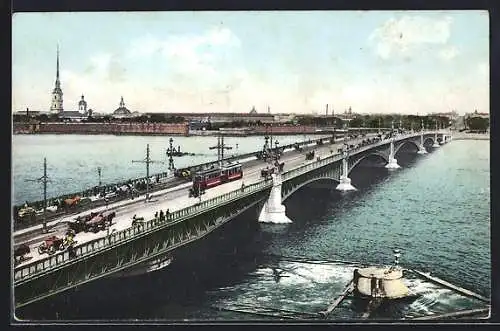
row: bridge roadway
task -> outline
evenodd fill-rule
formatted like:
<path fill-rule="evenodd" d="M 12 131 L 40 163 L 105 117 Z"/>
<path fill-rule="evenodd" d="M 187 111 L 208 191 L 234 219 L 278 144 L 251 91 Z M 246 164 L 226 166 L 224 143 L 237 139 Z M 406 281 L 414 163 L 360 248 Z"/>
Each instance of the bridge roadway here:
<path fill-rule="evenodd" d="M 109 229 L 109 233 L 122 230 L 132 226 L 132 216 L 142 217 L 146 220 L 153 218 L 154 214 L 160 210 L 173 212 L 198 203 L 200 199 L 188 196 L 188 190 L 191 185 L 190 181 L 174 187 L 155 192 L 149 202 L 145 203 L 145 194 L 138 198 L 119 201 L 108 205 L 108 207 L 100 207 L 85 211 L 79 214 L 66 216 L 52 221 L 48 225 L 56 229 L 58 224 L 74 220 L 78 216 L 88 215 L 92 212 L 115 211 L 116 215 Z M 323 157 L 336 153 L 343 143 L 343 139 L 339 139 L 335 144 L 326 143 L 322 145 L 310 144 L 300 152 L 293 150 L 285 150 L 280 160 L 285 163 L 283 171 L 290 170 L 306 163 L 314 162 L 317 156 Z M 261 171 L 267 164 L 263 161 L 250 158 L 242 161 L 244 174 L 243 179 L 231 182 L 206 190 L 200 200 L 206 200 L 241 188 L 242 184 L 249 185 L 261 181 Z M 17 264 L 15 269 L 47 257 L 46 253 L 40 255 L 37 248 L 49 234 L 31 235 L 33 228 L 29 228 L 14 232 L 14 240 L 15 244 L 25 243 L 30 246 L 29 259 Z M 107 236 L 107 231 L 100 231 L 96 233 L 90 232 L 77 233 L 74 239 L 77 245 Z M 305 153 L 313 149 L 315 150 L 315 156 L 313 160 L 305 160 Z M 350 144 L 357 144 L 367 137 L 376 136 L 372 134 L 362 138 L 350 140 Z M 51 234 L 63 237 L 65 232 L 62 227 L 59 231 L 55 229 Z M 55 255 L 62 253 L 58 251 Z"/>

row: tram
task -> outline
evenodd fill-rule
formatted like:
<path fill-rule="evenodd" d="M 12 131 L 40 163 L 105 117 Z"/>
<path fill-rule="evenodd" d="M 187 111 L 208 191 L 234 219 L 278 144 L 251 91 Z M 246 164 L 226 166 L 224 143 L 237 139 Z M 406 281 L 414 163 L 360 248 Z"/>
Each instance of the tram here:
<path fill-rule="evenodd" d="M 202 192 L 207 189 L 232 181 L 240 179 L 243 177 L 243 172 L 241 163 L 231 163 L 221 166 L 215 165 L 208 169 L 202 170 L 195 173 L 193 177 L 193 185 L 190 191 L 190 196 L 198 196 L 200 192 Z"/>

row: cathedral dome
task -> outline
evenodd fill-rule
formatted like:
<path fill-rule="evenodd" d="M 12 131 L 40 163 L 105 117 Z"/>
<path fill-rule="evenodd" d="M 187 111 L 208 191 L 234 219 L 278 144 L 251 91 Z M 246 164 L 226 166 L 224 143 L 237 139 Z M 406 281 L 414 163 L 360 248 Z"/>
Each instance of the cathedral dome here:
<path fill-rule="evenodd" d="M 121 102 L 120 100 L 119 108 L 116 109 L 113 113 L 113 115 L 130 115 L 132 112 L 128 109 L 125 107 L 125 103 L 124 102 L 123 97 L 121 97 Z"/>

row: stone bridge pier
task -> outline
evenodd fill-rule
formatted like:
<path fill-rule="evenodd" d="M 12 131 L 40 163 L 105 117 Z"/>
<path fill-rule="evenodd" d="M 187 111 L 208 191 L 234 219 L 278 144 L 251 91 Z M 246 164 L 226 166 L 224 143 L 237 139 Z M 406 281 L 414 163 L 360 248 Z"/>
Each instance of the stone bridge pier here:
<path fill-rule="evenodd" d="M 340 191 L 349 191 L 356 190 L 354 186 L 351 185 L 351 180 L 348 176 L 349 172 L 348 165 L 349 151 L 346 143 L 343 147 L 342 154 L 343 155 L 342 162 L 342 173 L 339 179 L 340 183 L 336 186 L 336 189 Z"/>
<path fill-rule="evenodd" d="M 424 135 L 425 127 L 423 121 L 423 119 L 421 123 L 420 139 L 420 143 L 418 147 L 418 149 L 419 149 L 417 153 L 420 154 L 427 154 L 427 151 L 424 145 Z"/>
<path fill-rule="evenodd" d="M 286 207 L 282 203 L 282 180 L 281 175 L 279 172 L 271 175 L 273 185 L 268 199 L 264 205 L 259 216 L 259 222 L 268 223 L 293 223 L 286 215 Z"/>

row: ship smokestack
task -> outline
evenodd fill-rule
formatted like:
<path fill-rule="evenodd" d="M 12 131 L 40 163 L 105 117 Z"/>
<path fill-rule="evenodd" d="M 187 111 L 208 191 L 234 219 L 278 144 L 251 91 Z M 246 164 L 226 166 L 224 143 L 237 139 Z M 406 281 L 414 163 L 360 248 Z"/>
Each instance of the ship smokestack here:
<path fill-rule="evenodd" d="M 328 116 L 328 104 L 326 104 L 326 116 Z"/>

